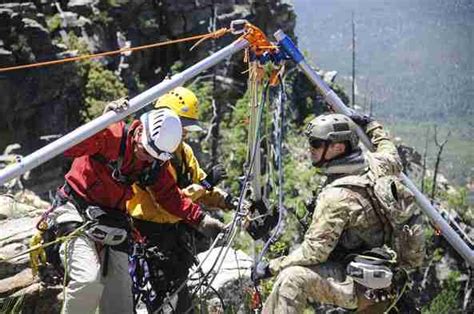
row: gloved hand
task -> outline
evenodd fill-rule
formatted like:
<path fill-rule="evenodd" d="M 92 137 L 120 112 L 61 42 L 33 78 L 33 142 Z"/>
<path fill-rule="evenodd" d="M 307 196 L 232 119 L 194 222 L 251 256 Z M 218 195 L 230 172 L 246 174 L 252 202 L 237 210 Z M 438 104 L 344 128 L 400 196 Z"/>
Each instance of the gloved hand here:
<path fill-rule="evenodd" d="M 205 214 L 203 219 L 201 221 L 197 227 L 197 230 L 203 234 L 208 237 L 215 238 L 219 233 L 224 232 L 225 228 L 225 224 L 218 220 L 206 214 Z"/>
<path fill-rule="evenodd" d="M 251 275 L 251 280 L 257 283 L 261 280 L 264 279 L 272 277 L 269 266 L 269 262 L 262 261 L 252 268 Z"/>
<path fill-rule="evenodd" d="M 226 170 L 222 164 L 217 164 L 211 168 L 205 180 L 213 186 L 215 186 L 221 182 L 223 180 L 228 178 Z"/>
<path fill-rule="evenodd" d="M 128 97 L 122 97 L 122 98 L 115 100 L 107 104 L 104 109 L 103 114 L 104 114 L 110 111 L 120 112 L 125 110 L 127 109 L 129 105 L 128 101 Z"/>
<path fill-rule="evenodd" d="M 238 198 L 233 196 L 232 196 L 229 192 L 225 198 L 225 203 L 230 210 L 235 210 L 237 208 L 239 199 Z"/>
<path fill-rule="evenodd" d="M 375 120 L 371 117 L 367 115 L 363 115 L 355 111 L 353 111 L 349 117 L 358 125 L 363 129 L 365 130 L 366 126 Z"/>

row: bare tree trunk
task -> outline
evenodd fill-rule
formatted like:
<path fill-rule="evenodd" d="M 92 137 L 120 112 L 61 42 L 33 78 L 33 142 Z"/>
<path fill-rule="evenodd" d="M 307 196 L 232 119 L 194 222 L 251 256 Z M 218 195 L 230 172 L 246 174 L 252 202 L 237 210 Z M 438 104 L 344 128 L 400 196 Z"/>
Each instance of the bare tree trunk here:
<path fill-rule="evenodd" d="M 472 284 L 473 278 L 472 269 L 468 267 L 467 271 L 469 275 L 468 278 L 469 278 L 466 284 L 464 291 L 463 310 L 466 311 L 468 310 L 468 306 L 471 300 L 472 288 Z"/>
<path fill-rule="evenodd" d="M 421 193 L 424 193 L 425 185 L 426 167 L 427 154 L 428 150 L 429 136 L 429 127 L 427 128 L 425 144 L 423 155 L 422 164 L 421 186 Z"/>
<path fill-rule="evenodd" d="M 352 107 L 355 108 L 355 62 L 356 58 L 355 45 L 355 35 L 356 37 L 355 30 L 354 11 L 352 13 Z"/>
<path fill-rule="evenodd" d="M 373 98 L 372 91 L 369 96 L 369 117 L 372 117 L 373 115 Z"/>
<path fill-rule="evenodd" d="M 220 130 L 221 110 L 220 106 L 216 103 L 215 96 L 217 92 L 216 83 L 217 68 L 215 67 L 213 68 L 212 89 L 212 94 L 213 92 L 212 100 L 213 114 L 210 133 L 211 138 L 210 153 L 210 157 L 211 167 L 218 163 L 218 151 Z M 212 2 L 211 32 L 215 32 L 216 30 L 217 8 L 214 0 Z M 212 41 L 212 52 L 217 51 L 215 38 Z"/>
<path fill-rule="evenodd" d="M 366 114 L 368 114 L 369 106 L 369 102 L 368 104 L 369 98 L 368 100 L 369 92 L 369 79 L 367 78 L 365 83 L 364 98 L 363 112 Z"/>
<path fill-rule="evenodd" d="M 431 194 L 431 200 L 432 204 L 435 198 L 437 177 L 439 168 L 439 165 L 441 160 L 441 156 L 446 143 L 447 143 L 451 132 L 449 130 L 444 141 L 441 144 L 438 140 L 437 133 L 437 127 L 435 124 L 434 131 L 434 137 L 435 143 L 438 148 L 438 150 L 434 171 L 433 180 L 433 184 Z"/>

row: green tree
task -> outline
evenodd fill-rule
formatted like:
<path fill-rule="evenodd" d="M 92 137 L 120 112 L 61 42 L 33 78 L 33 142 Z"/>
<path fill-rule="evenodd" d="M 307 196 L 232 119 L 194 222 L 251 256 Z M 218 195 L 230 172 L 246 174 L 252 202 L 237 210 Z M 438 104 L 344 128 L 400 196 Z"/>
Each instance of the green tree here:
<path fill-rule="evenodd" d="M 103 64 L 97 61 L 89 59 L 77 62 L 78 72 L 82 79 L 83 85 L 82 87 L 84 100 L 84 106 L 80 111 L 85 123 L 101 115 L 106 104 L 123 96 L 127 95 L 127 89 L 118 77 L 112 71 L 107 69 Z M 66 44 L 69 49 L 77 51 L 80 55 L 90 53 L 85 42 L 70 31 Z"/>

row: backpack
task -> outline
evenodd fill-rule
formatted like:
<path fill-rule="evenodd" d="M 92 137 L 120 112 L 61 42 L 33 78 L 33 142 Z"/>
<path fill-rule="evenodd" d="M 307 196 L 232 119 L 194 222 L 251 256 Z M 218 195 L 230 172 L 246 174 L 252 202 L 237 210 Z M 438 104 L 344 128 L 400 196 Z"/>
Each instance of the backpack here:
<path fill-rule="evenodd" d="M 413 268 L 421 266 L 424 256 L 425 239 L 420 216 L 413 193 L 405 186 L 399 177 L 391 175 L 373 179 L 368 175 L 363 176 L 347 176 L 337 179 L 328 185 L 334 187 L 348 187 L 353 186 L 366 189 L 369 200 L 377 215 L 389 233 L 385 244 L 392 248 L 397 254 L 397 263 L 400 267 L 407 268 Z"/>

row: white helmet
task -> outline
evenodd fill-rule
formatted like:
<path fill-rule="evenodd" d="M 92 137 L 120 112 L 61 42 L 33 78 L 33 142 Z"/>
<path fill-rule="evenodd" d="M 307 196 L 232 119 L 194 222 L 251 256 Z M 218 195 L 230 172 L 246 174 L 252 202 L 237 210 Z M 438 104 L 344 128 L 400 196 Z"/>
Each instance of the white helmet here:
<path fill-rule="evenodd" d="M 180 120 L 177 114 L 173 111 L 167 108 L 161 108 L 157 110 L 152 110 L 143 114 L 140 119 L 143 125 L 143 130 L 141 138 L 141 142 L 147 152 L 153 157 L 160 160 L 165 161 L 170 159 L 172 153 L 176 150 L 182 139 L 182 128 Z"/>

